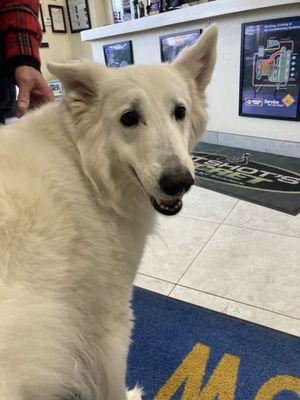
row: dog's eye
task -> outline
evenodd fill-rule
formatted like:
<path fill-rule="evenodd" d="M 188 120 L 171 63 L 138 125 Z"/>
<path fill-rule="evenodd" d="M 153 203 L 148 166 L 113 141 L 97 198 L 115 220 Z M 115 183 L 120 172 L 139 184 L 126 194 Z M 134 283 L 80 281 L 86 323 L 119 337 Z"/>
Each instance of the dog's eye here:
<path fill-rule="evenodd" d="M 178 120 L 182 120 L 184 119 L 186 114 L 186 110 L 184 106 L 176 106 L 174 113 L 175 119 Z"/>
<path fill-rule="evenodd" d="M 139 121 L 139 116 L 137 112 L 133 111 L 130 111 L 125 113 L 121 116 L 121 120 L 120 118 L 122 124 L 127 127 L 130 127 L 138 125 Z"/>

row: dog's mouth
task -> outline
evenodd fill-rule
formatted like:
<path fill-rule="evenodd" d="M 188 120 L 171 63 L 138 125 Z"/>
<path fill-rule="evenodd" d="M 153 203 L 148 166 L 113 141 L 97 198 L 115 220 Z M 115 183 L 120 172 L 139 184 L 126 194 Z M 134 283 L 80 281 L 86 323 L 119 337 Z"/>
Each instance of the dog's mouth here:
<path fill-rule="evenodd" d="M 152 196 L 151 197 L 151 202 L 155 210 L 159 212 L 164 215 L 168 215 L 168 216 L 177 214 L 181 209 L 183 204 L 181 198 L 177 198 L 173 200 L 169 201 L 164 201 L 157 199 Z"/>
<path fill-rule="evenodd" d="M 181 209 L 183 204 L 182 201 L 182 197 L 178 197 L 171 200 L 163 200 L 156 198 L 148 193 L 140 179 L 135 170 L 132 166 L 130 166 L 133 173 L 137 179 L 141 186 L 144 191 L 150 199 L 150 201 L 154 209 L 160 213 L 169 216 L 177 214 Z"/>

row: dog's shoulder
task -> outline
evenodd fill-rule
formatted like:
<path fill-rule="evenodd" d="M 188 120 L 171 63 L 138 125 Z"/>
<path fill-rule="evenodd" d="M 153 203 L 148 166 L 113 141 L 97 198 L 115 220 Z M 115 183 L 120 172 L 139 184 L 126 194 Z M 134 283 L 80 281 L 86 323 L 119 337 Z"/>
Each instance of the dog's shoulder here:
<path fill-rule="evenodd" d="M 66 145 L 59 145 L 59 139 L 54 140 L 51 136 L 51 130 L 58 128 L 49 124 L 49 116 L 41 111 L 14 125 L 0 130 L 0 259 L 11 265 L 18 262 L 27 263 L 34 263 L 34 259 L 39 254 L 55 256 L 60 252 L 65 254 L 76 234 L 76 219 L 80 218 L 80 213 L 76 212 L 73 206 L 75 202 L 78 211 L 80 204 L 88 202 L 87 190 L 82 176 L 70 152 L 66 152 Z M 60 135 L 57 131 L 52 134 Z M 31 257 L 31 261 L 27 258 Z"/>

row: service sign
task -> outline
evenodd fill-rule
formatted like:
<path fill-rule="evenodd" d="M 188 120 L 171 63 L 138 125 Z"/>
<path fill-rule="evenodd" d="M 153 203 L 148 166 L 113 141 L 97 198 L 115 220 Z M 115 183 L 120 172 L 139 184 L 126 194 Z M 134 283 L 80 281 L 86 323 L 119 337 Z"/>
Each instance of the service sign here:
<path fill-rule="evenodd" d="M 294 17 L 248 23 L 242 25 L 241 69 L 240 78 L 240 99 L 239 114 L 245 116 L 280 119 L 295 120 L 300 120 L 300 104 L 299 100 L 300 88 L 300 17 Z"/>

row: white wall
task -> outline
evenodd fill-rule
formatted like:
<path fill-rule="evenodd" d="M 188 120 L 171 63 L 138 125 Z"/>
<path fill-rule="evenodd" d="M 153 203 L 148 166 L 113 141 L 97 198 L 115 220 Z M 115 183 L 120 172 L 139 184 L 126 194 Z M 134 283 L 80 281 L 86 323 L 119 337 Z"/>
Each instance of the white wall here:
<path fill-rule="evenodd" d="M 80 33 L 69 34 L 69 40 L 71 51 L 71 55 L 72 59 L 79 59 L 83 60 L 88 59 L 92 59 L 92 48 L 90 43 L 81 41 Z"/>
<path fill-rule="evenodd" d="M 46 65 L 48 61 L 57 62 L 63 62 L 72 59 L 92 59 L 92 54 L 91 43 L 81 41 L 80 33 L 71 34 L 70 25 L 65 0 L 40 0 L 42 7 L 44 18 L 49 15 L 48 4 L 64 6 L 64 10 L 67 28 L 67 33 L 53 33 L 51 26 L 46 26 L 46 32 L 43 33 L 43 42 L 49 42 L 49 48 L 40 48 L 40 54 L 42 63 L 41 67 L 45 80 L 53 77 L 48 71 Z M 88 0 L 92 27 L 101 26 L 111 21 L 112 15 L 110 4 L 110 0 Z"/>
<path fill-rule="evenodd" d="M 47 79 L 51 77 L 47 69 L 46 65 L 48 61 L 59 62 L 63 62 L 64 60 L 72 58 L 71 53 L 70 39 L 68 34 L 60 33 L 53 33 L 51 27 L 52 26 L 46 26 L 46 32 L 43 33 L 43 42 L 49 42 L 49 48 L 40 48 L 40 54 L 42 63 L 41 67 L 43 75 Z M 65 4 L 65 0 L 40 0 L 42 7 L 44 18 L 49 15 L 48 4 L 59 5 L 64 6 L 64 9 L 67 27 L 68 32 L 70 32 Z"/>
<path fill-rule="evenodd" d="M 239 88 L 240 58 L 241 32 L 241 23 L 290 16 L 300 15 L 300 3 L 292 5 L 287 5 L 264 9 L 244 12 L 220 17 L 212 18 L 210 22 L 216 22 L 220 30 L 218 46 L 218 59 L 214 75 L 208 90 L 209 113 L 210 117 L 208 130 L 222 132 L 280 140 L 300 142 L 300 122 L 241 117 L 238 114 Z M 132 40 L 135 64 L 160 63 L 159 35 L 199 28 L 206 28 L 208 20 L 200 20 L 196 22 L 188 22 L 159 29 L 155 29 L 133 33 L 93 41 L 93 57 L 95 61 L 104 64 L 103 45 L 124 40 Z"/>

